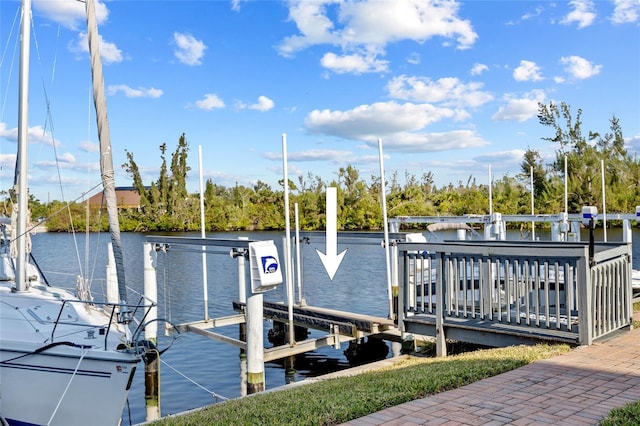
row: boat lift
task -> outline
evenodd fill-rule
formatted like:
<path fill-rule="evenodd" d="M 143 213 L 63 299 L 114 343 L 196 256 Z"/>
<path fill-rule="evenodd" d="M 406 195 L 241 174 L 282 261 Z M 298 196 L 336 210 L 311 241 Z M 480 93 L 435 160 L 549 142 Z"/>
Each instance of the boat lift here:
<path fill-rule="evenodd" d="M 262 283 L 256 271 L 269 267 L 254 250 L 265 242 L 242 239 L 228 239 L 160 236 L 147 236 L 144 245 L 145 271 L 145 291 L 156 286 L 154 265 L 158 251 L 176 250 L 210 254 L 221 254 L 220 248 L 228 249 L 227 254 L 238 262 L 238 300 L 233 303 L 233 308 L 238 314 L 209 319 L 206 308 L 201 320 L 176 325 L 175 330 L 182 332 L 188 331 L 235 346 L 246 352 L 248 358 L 254 359 L 255 371 L 250 368 L 249 372 L 263 378 L 265 362 L 289 357 L 323 347 L 332 346 L 339 350 L 342 343 L 374 336 L 390 341 L 400 342 L 406 337 L 403 325 L 398 323 L 407 316 L 400 312 L 389 312 L 389 316 L 385 318 L 309 306 L 301 297 L 301 282 L 298 283 L 299 300 L 294 305 L 293 289 L 286 288 L 284 299 L 289 302 L 265 302 L 262 294 L 277 287 L 282 279 Z M 392 278 L 396 286 L 400 284 L 402 272 L 398 264 L 399 259 L 398 244 L 409 241 L 407 233 L 400 233 L 400 225 L 408 223 L 479 223 L 484 225 L 484 234 L 489 241 L 506 239 L 504 230 L 506 222 L 526 222 L 551 223 L 552 237 L 557 241 L 573 242 L 579 238 L 580 224 L 577 215 L 535 215 L 509 216 L 495 213 L 491 215 L 453 217 L 399 217 L 391 219 Z M 327 333 L 322 337 L 290 342 L 270 348 L 263 347 L 263 319 L 269 319 L 285 325 L 286 332 L 293 333 L 296 327 L 317 329 Z M 635 215 L 610 215 L 611 220 L 621 220 L 623 224 L 623 239 L 628 245 L 631 241 L 631 220 L 637 220 Z M 383 241 L 381 233 L 346 233 L 340 233 L 341 238 L 365 238 Z M 238 324 L 240 328 L 240 337 L 236 339 L 219 333 L 214 329 Z M 318 232 L 295 233 L 295 242 L 300 245 L 305 240 L 322 238 Z M 260 391 L 264 388 L 259 379 L 247 382 L 247 393 Z M 293 259 L 282 264 L 293 265 Z M 275 263 L 280 264 L 276 254 Z M 260 336 L 257 340 L 251 336 Z"/>
<path fill-rule="evenodd" d="M 282 275 L 275 279 L 267 271 L 271 266 L 280 271 L 277 252 L 262 253 L 261 250 L 276 249 L 267 242 L 244 239 L 230 239 L 152 236 L 147 236 L 144 244 L 145 292 L 153 294 L 157 287 L 155 269 L 158 252 L 179 251 L 220 254 L 219 248 L 227 248 L 230 257 L 238 261 L 238 300 L 233 303 L 233 308 L 238 314 L 215 318 L 209 318 L 206 312 L 202 320 L 166 326 L 168 332 L 191 332 L 238 347 L 247 354 L 249 378 L 246 392 L 252 393 L 264 390 L 264 363 L 293 356 L 327 346 L 340 349 L 341 344 L 385 332 L 385 340 L 399 340 L 400 336 L 392 319 L 308 306 L 302 301 L 291 308 L 292 318 L 288 314 L 289 306 L 282 302 L 265 302 L 262 297 L 265 292 L 275 289 L 282 281 Z M 296 327 L 311 328 L 327 332 L 324 336 L 267 348 L 263 345 L 263 319 L 269 319 Z M 240 326 L 240 338 L 236 339 L 214 331 L 217 327 Z M 146 331 L 149 338 L 155 338 L 156 331 L 150 326 Z M 257 374 L 261 379 L 251 380 Z"/>

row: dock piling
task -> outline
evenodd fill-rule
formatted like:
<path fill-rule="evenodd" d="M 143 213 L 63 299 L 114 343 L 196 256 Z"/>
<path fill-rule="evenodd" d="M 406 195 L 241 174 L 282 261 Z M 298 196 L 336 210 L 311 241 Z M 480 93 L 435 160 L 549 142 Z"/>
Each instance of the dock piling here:
<path fill-rule="evenodd" d="M 264 359 L 263 328 L 263 293 L 255 293 L 247 298 L 247 313 L 246 311 L 247 321 L 247 394 L 257 393 L 265 390 Z"/>
<path fill-rule="evenodd" d="M 156 273 L 157 253 L 151 243 L 143 243 L 143 250 L 144 282 L 144 296 L 155 305 L 149 309 L 148 322 L 145 326 L 145 339 L 157 345 L 157 278 Z M 159 393 L 160 385 L 159 353 L 149 351 L 144 360 L 145 368 L 145 393 L 146 421 L 152 421 L 161 418 L 160 391 Z"/>

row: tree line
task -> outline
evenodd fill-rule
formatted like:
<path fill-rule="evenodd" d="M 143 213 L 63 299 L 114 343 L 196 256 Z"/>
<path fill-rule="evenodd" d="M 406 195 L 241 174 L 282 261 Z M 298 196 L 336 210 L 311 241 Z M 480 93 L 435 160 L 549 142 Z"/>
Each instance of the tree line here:
<path fill-rule="evenodd" d="M 583 132 L 580 108 L 573 117 L 570 106 L 564 103 L 538 104 L 538 122 L 552 133 L 541 138 L 556 145 L 555 158 L 549 165 L 544 163 L 538 150 L 527 149 L 518 174 L 494 180 L 491 190 L 494 210 L 504 214 L 531 214 L 531 175 L 533 175 L 533 193 L 536 214 L 564 212 L 565 166 L 567 170 L 568 213 L 579 213 L 583 205 L 594 205 L 602 212 L 602 185 L 606 186 L 606 211 L 629 213 L 640 203 L 640 160 L 626 151 L 621 125 L 614 115 L 610 120 L 610 127 L 606 133 Z M 169 156 L 167 144 L 160 145 L 161 171 L 156 182 L 143 183 L 133 152 L 126 151 L 127 161 L 123 166 L 132 179 L 133 186 L 140 195 L 140 208 L 119 210 L 122 231 L 200 231 L 200 207 L 199 194 L 189 194 L 186 188 L 189 146 L 186 136 L 182 133 L 174 150 Z M 378 230 L 383 228 L 381 202 L 381 184 L 379 175 L 364 179 L 355 166 L 339 167 L 334 179 L 327 181 L 310 173 L 288 182 L 291 206 L 298 205 L 300 227 L 304 230 L 319 230 L 325 227 L 325 189 L 336 186 L 338 199 L 338 226 L 343 230 Z M 419 176 L 394 172 L 386 183 L 388 217 L 481 214 L 489 213 L 489 187 L 485 184 L 478 184 L 472 175 L 468 180 L 437 187 L 431 171 Z M 276 189 L 261 180 L 250 186 L 236 184 L 227 188 L 207 179 L 204 194 L 205 225 L 206 231 L 268 230 L 284 230 L 284 180 L 280 180 Z M 31 197 L 31 208 L 33 217 L 47 216 L 56 211 L 68 211 L 48 218 L 49 230 L 85 229 L 88 223 L 91 230 L 106 227 L 106 220 L 97 206 L 87 207 L 81 203 L 66 205 L 55 201 L 46 205 Z M 601 177 L 601 165 L 605 166 L 603 183 Z"/>

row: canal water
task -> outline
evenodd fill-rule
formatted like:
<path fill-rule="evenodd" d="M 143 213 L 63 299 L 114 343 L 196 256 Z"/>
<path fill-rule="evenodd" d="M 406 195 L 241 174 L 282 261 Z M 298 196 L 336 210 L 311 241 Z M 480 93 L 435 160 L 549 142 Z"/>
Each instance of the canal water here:
<path fill-rule="evenodd" d="M 176 413 L 243 396 L 244 390 L 241 379 L 245 372 L 238 347 L 184 332 L 178 337 L 159 335 L 159 348 L 173 344 L 162 356 L 160 394 L 162 416 Z M 312 240 L 301 245 L 302 271 L 302 296 L 309 305 L 383 317 L 388 317 L 388 303 L 385 252 L 379 239 L 339 239 L 338 252 L 348 250 L 333 280 L 329 279 L 315 250 L 326 252 L 324 239 Z M 41 233 L 33 237 L 33 253 L 49 280 L 73 288 L 76 274 L 81 270 L 93 279 L 93 293 L 100 294 L 104 286 L 107 234 L 91 234 L 88 239 L 82 233 L 74 238 L 67 234 Z M 168 248 L 167 253 L 159 253 L 157 271 L 158 293 L 158 316 L 176 324 L 204 319 L 201 253 Z M 220 247 L 207 256 L 208 294 L 208 313 L 211 318 L 233 315 L 232 302 L 238 299 L 238 262 L 230 257 L 228 248 Z M 349 364 L 344 352 L 348 344 L 343 344 L 339 350 L 329 346 L 297 357 L 294 372 L 286 371 L 281 363 L 274 362 L 265 364 L 266 389 L 271 389 L 312 376 L 347 368 Z M 122 233 L 126 277 L 132 302 L 143 289 L 143 272 L 142 255 L 146 234 Z M 139 365 L 123 416 L 123 425 L 145 422 L 144 365 Z M 209 238 L 231 238 L 246 237 L 252 240 L 273 240 L 278 247 L 282 262 L 282 232 L 245 233 L 208 233 Z M 640 269 L 640 229 L 636 227 L 633 232 L 633 260 L 635 269 Z M 265 295 L 265 300 L 284 301 L 283 284 Z M 238 338 L 238 326 L 217 328 L 218 333 Z M 616 229 L 609 229 L 608 241 L 620 241 L 621 233 Z M 273 324 L 265 320 L 265 345 L 269 345 L 267 334 Z M 310 337 L 321 337 L 324 333 L 310 330 Z M 508 234 L 508 239 L 520 239 L 519 233 Z M 65 275 L 56 274 L 66 262 Z M 199 233 L 170 235 L 199 237 Z M 602 240 L 600 229 L 595 238 Z M 445 238 L 455 238 L 454 232 Z M 81 254 L 76 258 L 76 246 Z"/>

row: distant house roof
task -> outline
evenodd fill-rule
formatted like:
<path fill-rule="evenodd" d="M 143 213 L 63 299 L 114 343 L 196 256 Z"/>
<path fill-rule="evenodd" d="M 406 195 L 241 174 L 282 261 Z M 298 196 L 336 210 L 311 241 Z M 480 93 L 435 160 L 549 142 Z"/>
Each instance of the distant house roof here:
<path fill-rule="evenodd" d="M 137 190 L 134 187 L 131 186 L 127 187 L 115 187 L 117 207 L 120 208 L 140 208 L 140 196 Z M 104 205 L 105 201 L 104 202 L 103 191 L 89 198 L 89 205 Z"/>

